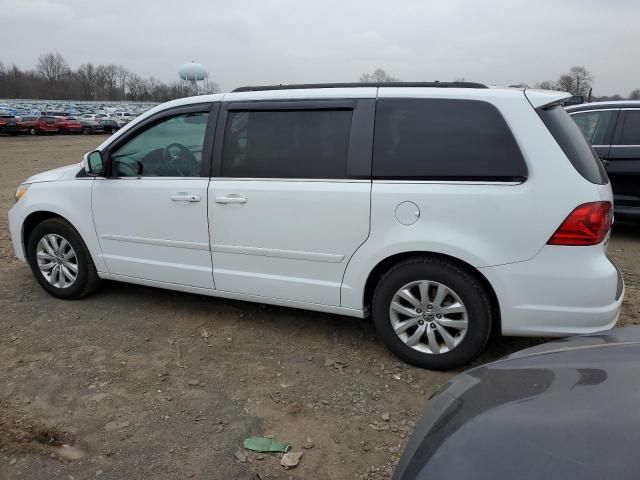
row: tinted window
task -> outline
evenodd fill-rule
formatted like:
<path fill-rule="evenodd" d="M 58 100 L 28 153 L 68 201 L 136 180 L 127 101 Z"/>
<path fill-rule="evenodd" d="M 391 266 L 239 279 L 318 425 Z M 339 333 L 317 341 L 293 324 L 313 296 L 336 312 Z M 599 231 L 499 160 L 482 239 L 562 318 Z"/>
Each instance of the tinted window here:
<path fill-rule="evenodd" d="M 605 184 L 608 180 L 603 167 L 596 153 L 586 140 L 581 130 L 561 106 L 554 106 L 549 108 L 537 109 L 538 114 L 565 154 L 574 167 L 584 178 L 593 183 L 600 184 Z"/>
<path fill-rule="evenodd" d="M 607 140 L 606 138 L 611 119 L 614 112 L 610 110 L 600 110 L 602 111 L 581 112 L 573 114 L 572 117 L 588 141 L 593 145 L 604 145 Z"/>
<path fill-rule="evenodd" d="M 622 145 L 640 145 L 640 111 L 628 110 L 625 112 L 624 121 L 619 139 L 615 144 Z"/>
<path fill-rule="evenodd" d="M 315 110 L 263 111 L 253 111 L 230 111 L 227 116 L 222 155 L 222 176 L 229 177 L 268 178 L 345 178 L 346 172 L 352 110 Z"/>
<path fill-rule="evenodd" d="M 377 178 L 456 179 L 476 180 L 481 179 L 510 180 L 521 179 L 527 176 L 527 168 L 518 146 L 503 118 L 495 107 L 486 102 L 471 100 L 430 99 L 383 99 L 378 101 L 376 111 L 373 168 L 373 175 Z"/>
<path fill-rule="evenodd" d="M 194 113 L 176 116 L 163 120 L 138 134 L 111 153 L 113 176 L 128 177 L 128 176 L 157 177 L 167 176 L 172 177 L 196 177 L 200 175 L 200 170 L 205 131 L 208 117 L 208 113 Z M 103 124 L 112 124 L 110 120 Z"/>

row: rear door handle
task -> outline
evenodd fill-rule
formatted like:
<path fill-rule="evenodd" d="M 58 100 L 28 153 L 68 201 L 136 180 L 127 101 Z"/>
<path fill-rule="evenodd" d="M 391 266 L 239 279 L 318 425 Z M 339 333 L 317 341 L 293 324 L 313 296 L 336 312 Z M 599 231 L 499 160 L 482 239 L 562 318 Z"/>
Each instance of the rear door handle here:
<path fill-rule="evenodd" d="M 242 204 L 247 203 L 247 199 L 243 197 L 239 196 L 218 196 L 220 197 L 215 197 L 215 201 L 216 203 L 225 204 Z"/>
<path fill-rule="evenodd" d="M 200 202 L 201 198 L 200 195 L 197 195 L 189 193 L 183 192 L 178 192 L 180 193 L 173 194 L 168 197 L 173 201 L 192 202 Z"/>

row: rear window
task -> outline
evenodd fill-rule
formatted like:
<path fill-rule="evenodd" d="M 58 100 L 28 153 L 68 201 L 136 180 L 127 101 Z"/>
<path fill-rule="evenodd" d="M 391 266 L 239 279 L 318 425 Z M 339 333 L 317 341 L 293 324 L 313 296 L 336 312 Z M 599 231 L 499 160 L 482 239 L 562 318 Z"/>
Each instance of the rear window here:
<path fill-rule="evenodd" d="M 522 181 L 527 175 L 527 167 L 521 152 L 508 126 L 499 111 L 491 103 L 475 100 L 434 99 L 412 99 L 378 99 L 376 111 L 373 165 L 373 177 L 394 179 Z"/>
<path fill-rule="evenodd" d="M 606 184 L 608 180 L 606 173 L 598 156 L 586 139 L 576 123 L 560 105 L 536 110 L 538 114 L 554 138 L 574 167 L 583 177 L 592 183 L 597 184 Z"/>

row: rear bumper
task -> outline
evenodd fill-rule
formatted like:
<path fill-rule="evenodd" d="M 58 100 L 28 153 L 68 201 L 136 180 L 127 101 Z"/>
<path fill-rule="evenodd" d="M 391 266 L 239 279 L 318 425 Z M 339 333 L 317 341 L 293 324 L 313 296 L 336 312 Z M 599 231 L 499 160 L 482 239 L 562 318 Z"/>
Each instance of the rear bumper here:
<path fill-rule="evenodd" d="M 616 217 L 636 219 L 640 218 L 640 196 L 622 195 L 614 195 L 614 213 Z"/>
<path fill-rule="evenodd" d="M 563 336 L 590 333 L 610 329 L 616 324 L 624 295 L 624 284 L 622 276 L 616 266 L 605 255 L 601 245 L 590 247 L 545 246 L 539 254 L 530 261 L 480 269 L 494 287 L 500 306 L 503 334 L 523 336 Z"/>

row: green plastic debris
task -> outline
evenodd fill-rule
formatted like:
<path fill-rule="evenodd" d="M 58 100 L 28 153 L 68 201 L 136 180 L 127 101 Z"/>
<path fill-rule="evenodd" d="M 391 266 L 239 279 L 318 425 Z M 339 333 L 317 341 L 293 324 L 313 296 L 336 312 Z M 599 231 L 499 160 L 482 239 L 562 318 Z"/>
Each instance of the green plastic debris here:
<path fill-rule="evenodd" d="M 248 437 L 244 442 L 244 448 L 248 450 L 259 452 L 282 452 L 286 453 L 291 447 L 290 445 L 284 442 L 280 441 L 276 439 L 263 437 Z"/>

